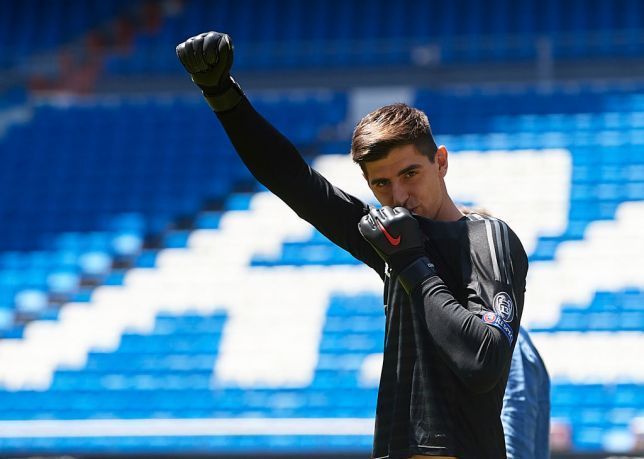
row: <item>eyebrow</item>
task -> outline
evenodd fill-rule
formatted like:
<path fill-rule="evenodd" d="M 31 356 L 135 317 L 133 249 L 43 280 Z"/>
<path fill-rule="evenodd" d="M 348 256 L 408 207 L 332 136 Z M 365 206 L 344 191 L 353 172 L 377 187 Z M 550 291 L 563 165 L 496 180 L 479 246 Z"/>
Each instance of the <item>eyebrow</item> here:
<path fill-rule="evenodd" d="M 419 164 L 411 164 L 398 172 L 396 175 L 401 176 L 411 171 L 421 167 L 421 165 Z M 375 178 L 371 180 L 370 179 L 370 184 L 374 185 L 379 182 L 388 179 L 380 178 Z"/>
<path fill-rule="evenodd" d="M 421 167 L 421 165 L 419 164 L 413 164 L 399 171 L 397 175 L 400 176 L 405 174 L 413 170 Z"/>

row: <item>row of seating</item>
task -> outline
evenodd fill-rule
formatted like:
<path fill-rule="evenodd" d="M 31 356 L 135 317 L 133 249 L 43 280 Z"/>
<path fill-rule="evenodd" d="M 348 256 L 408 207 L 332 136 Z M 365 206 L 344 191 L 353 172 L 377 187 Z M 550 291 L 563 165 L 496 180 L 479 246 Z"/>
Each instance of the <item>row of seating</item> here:
<path fill-rule="evenodd" d="M 557 86 L 549 88 L 518 87 L 509 89 L 494 86 L 464 90 L 449 90 L 441 91 L 422 89 L 415 93 L 414 105 L 427 112 L 435 134 L 507 133 L 511 134 L 536 132 L 542 134 L 546 132 L 594 131 L 599 130 L 630 129 L 641 127 L 644 104 L 641 85 L 633 83 L 630 87 L 576 83 L 569 86 Z"/>
<path fill-rule="evenodd" d="M 489 5 L 480 1 L 440 2 L 417 2 L 405 0 L 392 9 L 385 1 L 313 1 L 303 5 L 291 0 L 219 2 L 216 8 L 201 0 L 188 1 L 179 14 L 165 18 L 162 29 L 154 33 L 139 33 L 131 55 L 114 54 L 107 59 L 106 68 L 110 74 L 179 73 L 182 68 L 166 53 L 178 42 L 201 31 L 220 30 L 229 33 L 236 42 L 235 68 L 239 70 L 341 68 L 375 68 L 393 65 L 424 65 L 433 63 L 476 62 L 509 62 L 536 58 L 547 49 L 558 59 L 572 59 L 586 57 L 638 57 L 642 51 L 641 6 L 636 2 L 625 0 L 608 3 L 596 0 L 590 6 L 580 3 L 571 6 L 552 1 L 537 3 L 530 0 L 516 3 L 498 0 Z"/>
<path fill-rule="evenodd" d="M 257 412 L 269 417 L 274 409 L 297 411 L 301 417 L 313 417 L 305 414 L 307 407 L 313 409 L 325 408 L 330 410 L 334 407 L 360 409 L 374 411 L 376 390 L 372 389 L 343 388 L 344 395 L 330 402 L 328 390 L 322 390 L 314 388 L 298 389 L 242 390 L 221 390 L 205 387 L 179 387 L 168 378 L 150 378 L 151 381 L 168 382 L 167 386 L 159 384 L 155 387 L 142 388 L 136 387 L 125 387 L 121 389 L 91 388 L 76 388 L 67 392 L 53 390 L 48 392 L 16 393 L 9 397 L 3 396 L 3 405 L 7 411 L 22 412 L 23 416 L 44 416 L 45 412 L 51 412 L 52 419 L 74 419 L 68 415 L 73 412 L 84 412 L 83 418 L 92 417 L 94 411 L 111 411 L 117 415 L 121 412 L 141 411 L 159 412 L 167 410 L 175 412 L 172 417 L 181 418 L 180 410 L 226 411 L 241 413 Z M 184 381 L 195 378 L 188 375 Z M 3 419 L 12 419 L 7 416 Z"/>
<path fill-rule="evenodd" d="M 196 435 L 134 436 L 126 434 L 116 437 L 112 436 L 106 437 L 99 436 L 75 438 L 18 438 L 14 439 L 0 438 L 0 448 L 8 453 L 21 453 L 27 450 L 37 453 L 53 454 L 58 453 L 65 454 L 71 451 L 80 454 L 157 454 L 161 455 L 176 454 L 176 455 L 193 453 L 199 455 L 207 452 L 220 454 L 233 452 L 248 454 L 260 454 L 265 451 L 281 454 L 316 454 L 322 449 L 336 454 L 363 453 L 371 448 L 373 440 L 371 435 L 247 435 L 240 436 L 234 435 L 218 436 Z"/>
<path fill-rule="evenodd" d="M 640 311 L 644 310 L 644 292 L 636 288 L 628 288 L 618 292 L 597 291 L 594 296 L 592 301 L 588 307 L 588 311 L 595 311 L 599 312 L 606 311 Z M 563 309 L 570 308 L 574 308 L 574 305 L 563 305 Z"/>
<path fill-rule="evenodd" d="M 644 312 L 584 312 L 568 310 L 563 310 L 561 317 L 555 329 L 563 331 L 630 331 L 639 332 L 644 329 Z"/>
<path fill-rule="evenodd" d="M 638 2 L 623 0 L 609 3 L 593 0 L 590 5 L 579 3 L 570 8 L 553 1 L 537 5 L 534 0 L 515 3 L 499 0 L 485 7 L 481 1 L 443 3 L 438 1 L 418 3 L 407 0 L 392 10 L 385 1 L 326 2 L 319 0 L 302 5 L 291 0 L 275 0 L 267 2 L 248 0 L 242 2 L 222 1 L 214 8 L 204 0 L 191 0 L 172 15 L 168 14 L 164 27 L 154 37 L 156 42 L 173 42 L 183 34 L 212 28 L 229 31 L 240 43 L 257 42 L 269 36 L 271 44 L 282 43 L 287 47 L 298 41 L 313 42 L 334 37 L 339 41 L 413 38 L 443 41 L 455 37 L 485 36 L 500 39 L 513 36 L 519 42 L 502 46 L 502 50 L 520 52 L 535 37 L 545 35 L 560 38 L 562 51 L 582 52 L 589 47 L 603 53 L 615 52 L 616 34 L 627 32 L 624 38 L 633 40 L 624 52 L 638 44 L 635 40 L 641 23 L 641 7 Z M 120 1 L 90 9 L 83 1 L 59 0 L 52 2 L 33 0 L 18 3 L 5 0 L 3 4 L 3 29 L 2 42 L 21 49 L 34 49 L 34 29 L 40 32 L 36 45 L 43 47 L 58 46 L 79 35 L 118 16 L 127 16 L 139 3 Z M 137 48 L 145 48 L 152 40 L 142 33 L 137 39 Z M 602 39 L 600 43 L 587 42 L 585 34 Z M 61 16 L 65 18 L 65 27 L 60 28 Z M 493 44 L 504 45 L 499 40 Z"/>
<path fill-rule="evenodd" d="M 81 0 L 27 0 L 18 2 L 10 0 L 1 0 L 0 5 L 2 12 L 0 19 L 0 42 L 2 49 L 0 56 L 0 67 L 7 68 L 21 63 L 20 60 L 36 53 L 54 50 L 82 37 L 91 30 L 103 25 L 109 21 L 126 14 L 135 6 L 140 4 L 140 1 L 119 0 L 89 4 Z"/>
<path fill-rule="evenodd" d="M 644 404 L 644 391 L 641 385 L 635 382 L 629 383 L 608 384 L 590 383 L 581 385 L 570 383 L 560 382 L 553 385 L 551 392 L 551 402 L 553 406 L 553 417 L 558 417 L 558 410 L 564 408 L 576 410 L 581 405 L 591 408 L 604 407 L 612 407 L 617 409 L 630 407 L 636 410 Z M 604 420 L 609 420 L 611 416 L 603 416 Z"/>

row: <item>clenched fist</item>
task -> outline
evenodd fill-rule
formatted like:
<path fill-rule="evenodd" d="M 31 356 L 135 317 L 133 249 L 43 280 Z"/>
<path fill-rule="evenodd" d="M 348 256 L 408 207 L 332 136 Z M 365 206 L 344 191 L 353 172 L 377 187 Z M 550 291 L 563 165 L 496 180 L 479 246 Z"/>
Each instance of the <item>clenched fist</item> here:
<path fill-rule="evenodd" d="M 175 47 L 177 55 L 181 63 L 191 76 L 193 82 L 200 87 L 208 103 L 215 112 L 230 110 L 238 104 L 243 95 L 242 90 L 230 75 L 230 71 L 233 61 L 233 46 L 231 38 L 226 34 L 211 31 L 194 36 Z"/>

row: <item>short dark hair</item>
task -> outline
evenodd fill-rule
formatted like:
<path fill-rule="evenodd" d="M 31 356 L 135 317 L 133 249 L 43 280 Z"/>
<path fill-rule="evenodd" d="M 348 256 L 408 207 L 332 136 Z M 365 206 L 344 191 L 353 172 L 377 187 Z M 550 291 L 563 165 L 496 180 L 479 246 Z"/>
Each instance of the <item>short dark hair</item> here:
<path fill-rule="evenodd" d="M 384 106 L 366 115 L 357 125 L 353 133 L 351 148 L 351 153 L 353 161 L 361 166 L 364 172 L 364 163 L 381 159 L 387 156 L 392 148 L 412 144 L 433 163 L 437 149 L 426 113 L 402 103 L 397 103 Z"/>

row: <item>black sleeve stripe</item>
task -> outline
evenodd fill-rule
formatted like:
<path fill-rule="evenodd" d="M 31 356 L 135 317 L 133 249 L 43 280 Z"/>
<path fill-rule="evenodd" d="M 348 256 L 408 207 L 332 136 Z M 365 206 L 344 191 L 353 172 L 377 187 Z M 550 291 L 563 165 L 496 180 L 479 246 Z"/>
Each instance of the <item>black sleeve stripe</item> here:
<path fill-rule="evenodd" d="M 495 218 L 491 217 L 485 219 L 487 237 L 495 276 L 495 280 L 506 284 L 510 284 L 512 279 L 512 271 L 511 260 L 508 261 L 510 252 L 509 245 L 509 236 L 507 226 L 501 221 Z"/>
<path fill-rule="evenodd" d="M 503 267 L 503 273 L 505 273 L 505 283 L 509 285 L 512 281 L 512 276 L 510 272 L 510 267 L 508 261 L 510 250 L 508 247 L 508 236 L 505 223 L 499 220 L 495 221 L 496 226 L 495 228 L 498 240 L 499 246 L 498 244 L 497 254 L 499 257 L 499 265 Z"/>
<path fill-rule="evenodd" d="M 510 269 L 509 273 L 510 275 L 508 281 L 511 282 L 514 277 L 514 270 L 509 243 L 509 236 L 508 227 L 505 223 L 501 225 L 503 231 L 504 241 L 505 258 L 507 258 L 509 262 L 509 269 Z"/>
<path fill-rule="evenodd" d="M 501 281 L 497 254 L 496 253 L 496 245 L 494 241 L 494 237 L 492 227 L 492 221 L 489 219 L 484 219 L 487 234 L 488 246 L 490 250 L 490 255 L 493 267 L 494 275 L 496 281 Z"/>
<path fill-rule="evenodd" d="M 471 212 L 467 217 L 472 221 L 484 220 L 486 230 L 487 240 L 490 252 L 490 258 L 492 263 L 495 280 L 503 283 L 511 286 L 514 275 L 514 269 L 511 257 L 510 244 L 510 236 L 508 226 L 502 221 L 496 218 L 488 216 L 484 217 Z"/>
<path fill-rule="evenodd" d="M 511 287 L 509 293 L 514 304 L 516 305 L 516 297 L 513 286 L 513 275 L 514 275 L 509 245 L 509 233 L 507 225 L 503 222 L 495 218 L 491 218 L 493 227 L 495 231 L 494 238 L 496 244 L 494 248 L 498 257 L 498 263 L 501 268 L 501 273 L 505 275 L 505 279 L 502 280 L 503 283 Z"/>
<path fill-rule="evenodd" d="M 498 220 L 494 219 L 492 222 L 492 226 L 494 230 L 494 236 L 495 248 L 497 259 L 501 275 L 501 282 L 505 284 L 507 281 L 507 271 L 506 267 L 505 262 L 502 255 L 503 249 L 503 245 L 501 234 L 500 226 Z"/>
<path fill-rule="evenodd" d="M 508 227 L 506 223 L 500 222 L 503 231 L 504 241 L 504 249 L 505 253 L 504 259 L 508 260 L 509 268 L 509 275 L 507 283 L 511 286 L 509 293 L 515 306 L 518 307 L 515 291 L 514 282 L 514 268 L 510 249 L 509 234 Z M 514 316 L 519 317 L 517 309 L 517 314 Z"/>

